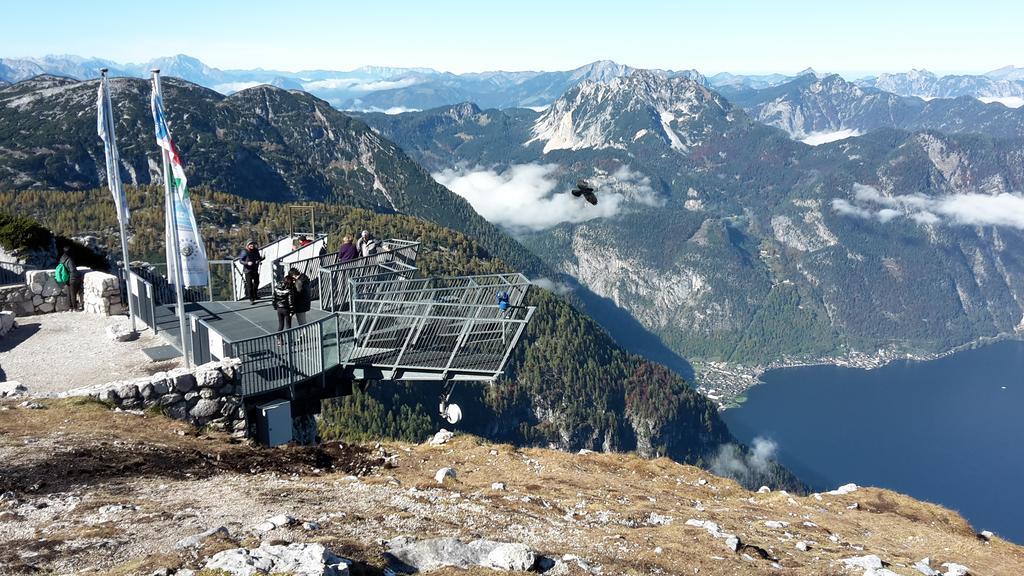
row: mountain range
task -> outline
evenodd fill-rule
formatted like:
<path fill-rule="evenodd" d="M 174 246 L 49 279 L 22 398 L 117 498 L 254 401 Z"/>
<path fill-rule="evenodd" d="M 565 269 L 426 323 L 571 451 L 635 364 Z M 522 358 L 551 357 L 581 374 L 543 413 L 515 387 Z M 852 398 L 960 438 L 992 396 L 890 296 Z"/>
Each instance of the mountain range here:
<path fill-rule="evenodd" d="M 55 55 L 33 58 L 0 58 L 0 81 L 15 82 L 45 73 L 83 80 L 97 77 L 99 68 L 109 68 L 111 76 L 148 77 L 151 69 L 158 68 L 166 75 L 181 78 L 227 95 L 260 84 L 307 91 L 343 110 L 384 111 L 394 112 L 426 109 L 468 101 L 485 108 L 545 107 L 582 80 L 602 82 L 631 74 L 636 68 L 606 60 L 598 61 L 568 71 L 497 71 L 457 74 L 426 68 L 366 66 L 347 71 L 323 70 L 284 71 L 259 69 L 223 70 L 209 66 L 194 57 L 181 54 L 134 64 L 70 55 Z M 864 88 L 876 88 L 899 95 L 926 98 L 950 98 L 969 96 L 1019 107 L 1024 101 L 1024 70 L 1008 66 L 985 74 L 938 77 L 926 71 L 913 71 L 858 79 L 853 82 Z M 722 72 L 705 79 L 698 71 L 690 70 L 651 70 L 664 78 L 687 76 L 714 88 L 728 98 L 746 91 L 770 88 L 815 72 L 809 68 L 793 76 L 781 74 L 741 75 Z"/>
<path fill-rule="evenodd" d="M 761 122 L 696 76 L 637 70 L 626 76 L 578 82 L 542 112 L 525 109 L 483 109 L 471 102 L 397 115 L 365 112 L 356 120 L 311 95 L 265 85 L 226 96 L 189 83 L 167 79 L 170 121 L 194 182 L 254 199 L 324 199 L 425 217 L 478 237 L 490 252 L 527 271 L 559 272 L 573 278 L 588 309 L 630 350 L 653 355 L 652 342 L 676 358 L 743 366 L 943 352 L 985 338 L 1018 333 L 1024 313 L 1023 225 L 1013 217 L 1024 182 L 1024 144 L 1013 132 L 1021 112 L 964 99 L 951 100 L 940 126 L 882 126 L 864 135 L 812 148 Z M 98 146 L 91 117 L 96 84 L 43 76 L 0 89 L 0 186 L 11 189 L 42 188 L 83 189 L 99 185 Z M 125 181 L 145 184 L 156 171 L 156 148 L 150 144 L 146 81 L 114 80 Z M 902 98 L 855 86 L 835 76 L 808 75 L 756 93 L 819 95 L 903 104 Z M 562 194 L 579 177 L 596 183 L 601 201 L 595 208 L 566 203 Z M 528 251 L 497 229 L 495 222 L 515 234 Z M 447 189 L 468 198 L 489 223 Z"/>
<path fill-rule="evenodd" d="M 814 147 L 793 140 L 786 132 L 763 124 L 707 86 L 686 78 L 667 79 L 641 72 L 605 84 L 582 82 L 541 113 L 518 110 L 485 110 L 466 104 L 400 115 L 365 114 L 360 117 L 403 148 L 451 188 L 472 197 L 474 182 L 503 181 L 493 194 L 527 198 L 521 206 L 508 203 L 498 217 L 517 227 L 518 238 L 549 264 L 627 312 L 679 354 L 697 362 L 723 361 L 735 365 L 764 365 L 911 354 L 935 354 L 988 337 L 1019 333 L 1024 327 L 1024 261 L 1017 256 L 1024 245 L 1019 192 L 1024 189 L 1024 139 L 989 125 L 998 136 L 971 133 L 969 116 L 958 133 L 880 128 L 862 136 Z M 521 215 L 540 202 L 548 216 L 577 177 L 596 181 L 605 211 L 580 207 L 557 223 L 534 226 L 505 214 Z M 799 78 L 806 86 L 836 84 L 841 78 Z M 956 101 L 1006 114 L 1004 106 Z M 477 211 L 488 209 L 487 195 L 476 196 Z M 614 320 L 593 313 L 614 329 Z"/>
<path fill-rule="evenodd" d="M 987 104 L 970 96 L 924 100 L 915 96 L 902 96 L 886 91 L 849 82 L 836 74 L 820 76 L 809 73 L 775 86 L 732 93 L 729 97 L 732 102 L 742 107 L 756 120 L 783 129 L 793 137 L 813 143 L 828 139 L 826 135 L 848 136 L 852 133 L 862 133 L 885 127 L 909 130 L 936 130 L 948 133 L 978 133 L 1000 138 L 1012 138 L 1024 135 L 1024 107 L 1010 108 L 1000 104 Z"/>

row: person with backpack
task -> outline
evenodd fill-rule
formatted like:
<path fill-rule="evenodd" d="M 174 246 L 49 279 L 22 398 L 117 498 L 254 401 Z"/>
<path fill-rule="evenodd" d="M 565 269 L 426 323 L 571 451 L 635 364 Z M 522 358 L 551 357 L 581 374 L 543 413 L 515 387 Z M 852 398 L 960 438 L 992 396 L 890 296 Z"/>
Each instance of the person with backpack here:
<path fill-rule="evenodd" d="M 311 297 L 310 280 L 308 276 L 294 267 L 289 270 L 289 277 L 293 279 L 294 290 L 293 301 L 293 311 L 297 321 L 297 325 L 301 326 L 307 324 L 307 313 L 311 307 Z"/>
<path fill-rule="evenodd" d="M 286 329 L 290 329 L 292 326 L 291 318 L 294 312 L 295 296 L 295 285 L 294 278 L 289 275 L 276 285 L 273 292 L 272 305 L 276 311 L 278 319 L 278 330 L 279 334 L 275 337 L 278 345 L 283 345 L 283 339 L 280 333 Z"/>
<path fill-rule="evenodd" d="M 58 284 L 65 284 L 68 286 L 69 306 L 69 310 L 76 311 L 80 311 L 84 310 L 83 292 L 83 282 L 82 275 L 78 272 L 76 264 L 70 252 L 70 246 L 64 246 L 62 254 L 55 270 L 55 279 Z"/>
<path fill-rule="evenodd" d="M 255 304 L 258 298 L 259 276 L 260 278 L 259 269 L 261 263 L 264 259 L 261 255 L 255 241 L 250 240 L 240 254 L 237 260 L 243 265 L 243 276 L 246 296 L 252 304 Z"/>

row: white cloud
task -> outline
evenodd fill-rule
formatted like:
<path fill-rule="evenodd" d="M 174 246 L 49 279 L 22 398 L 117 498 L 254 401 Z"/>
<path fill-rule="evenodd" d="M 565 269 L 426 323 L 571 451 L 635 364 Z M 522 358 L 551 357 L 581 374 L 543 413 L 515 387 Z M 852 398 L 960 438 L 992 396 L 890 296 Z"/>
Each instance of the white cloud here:
<path fill-rule="evenodd" d="M 560 281 L 555 281 L 546 277 L 531 280 L 532 284 L 552 292 L 559 295 L 564 295 L 570 293 L 573 289 L 567 284 Z"/>
<path fill-rule="evenodd" d="M 745 452 L 738 446 L 732 443 L 720 445 L 717 453 L 710 464 L 711 471 L 718 475 L 740 480 L 748 480 L 760 474 L 767 472 L 770 465 L 775 459 L 778 448 L 778 444 L 772 440 L 757 436 L 753 441 L 750 450 Z"/>
<path fill-rule="evenodd" d="M 413 108 L 409 108 L 400 106 L 397 106 L 384 109 L 376 107 L 365 108 L 359 111 L 366 112 L 381 112 L 388 115 L 394 115 L 411 112 L 417 112 L 421 109 Z"/>
<path fill-rule="evenodd" d="M 1014 96 L 1007 97 L 980 97 L 977 99 L 987 104 L 992 103 L 999 103 L 1009 108 L 1018 108 L 1024 105 L 1024 97 Z"/>
<path fill-rule="evenodd" d="M 222 94 L 228 95 L 266 83 L 264 82 L 260 82 L 250 81 L 248 82 L 234 82 L 224 83 L 213 86 L 213 90 Z"/>
<path fill-rule="evenodd" d="M 596 187 L 599 203 L 595 206 L 569 193 L 569 188 L 559 189 L 556 173 L 560 168 L 557 164 L 531 164 L 512 165 L 502 172 L 482 167 L 445 169 L 432 175 L 434 179 L 468 201 L 481 216 L 494 223 L 512 228 L 542 230 L 564 222 L 578 223 L 593 219 L 618 215 L 627 201 L 656 206 L 661 201 L 654 192 L 648 178 L 623 166 L 611 174 L 600 174 L 588 179 Z"/>
<path fill-rule="evenodd" d="M 549 108 L 550 104 L 546 105 L 540 106 L 525 106 L 525 108 L 532 110 L 536 112 L 543 112 Z"/>
<path fill-rule="evenodd" d="M 932 197 L 921 194 L 885 195 L 869 185 L 854 184 L 853 189 L 854 202 L 839 198 L 832 200 L 833 210 L 839 214 L 867 219 L 876 219 L 884 224 L 902 216 L 922 225 L 935 225 L 941 223 L 981 226 L 1005 226 L 1024 230 L 1024 195 L 1005 193 L 995 195 L 977 194 L 954 194 Z"/>
<path fill-rule="evenodd" d="M 853 129 L 843 129 L 843 130 L 824 132 L 815 132 L 808 135 L 799 141 L 812 146 L 817 146 L 823 144 L 861 135 L 860 131 Z"/>
<path fill-rule="evenodd" d="M 369 80 L 354 78 L 332 78 L 303 83 L 303 88 L 308 91 L 331 90 L 347 90 L 355 92 L 370 92 L 408 87 L 418 83 L 420 81 L 415 78 L 407 78 L 399 80 Z"/>

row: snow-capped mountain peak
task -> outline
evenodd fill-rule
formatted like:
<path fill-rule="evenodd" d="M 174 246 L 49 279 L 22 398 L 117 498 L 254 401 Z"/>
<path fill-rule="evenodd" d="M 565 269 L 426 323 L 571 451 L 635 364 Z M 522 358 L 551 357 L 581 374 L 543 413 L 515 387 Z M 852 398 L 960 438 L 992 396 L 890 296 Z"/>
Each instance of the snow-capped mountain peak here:
<path fill-rule="evenodd" d="M 684 153 L 700 142 L 703 130 L 690 127 L 706 110 L 713 110 L 716 117 L 725 117 L 730 105 L 717 94 L 702 84 L 686 76 L 665 79 L 657 71 L 635 70 L 628 76 L 615 78 L 605 83 L 585 80 L 556 100 L 534 124 L 531 139 L 525 143 L 544 142 L 544 153 L 560 149 L 594 149 L 613 148 L 624 149 L 648 137 L 657 138 L 674 150 Z"/>

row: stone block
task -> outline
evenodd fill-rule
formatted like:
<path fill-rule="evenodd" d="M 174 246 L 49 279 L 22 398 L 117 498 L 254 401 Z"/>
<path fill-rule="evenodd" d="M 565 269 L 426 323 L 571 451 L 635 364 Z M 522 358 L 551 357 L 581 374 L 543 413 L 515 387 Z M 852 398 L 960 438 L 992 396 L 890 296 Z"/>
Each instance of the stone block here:
<path fill-rule="evenodd" d="M 172 376 L 174 383 L 174 388 L 180 392 L 184 393 L 193 390 L 196 386 L 196 382 L 195 377 L 184 369 L 176 369 L 171 371 Z M 183 370 L 185 373 L 173 374 L 179 370 Z"/>
<path fill-rule="evenodd" d="M 220 402 L 213 399 L 204 399 L 199 400 L 195 406 L 190 411 L 191 417 L 198 419 L 208 419 L 218 414 L 220 410 Z"/>
<path fill-rule="evenodd" d="M 169 406 L 181 402 L 184 398 L 182 394 L 176 393 L 169 393 L 171 394 L 166 394 L 160 397 L 158 404 L 161 406 Z"/>

